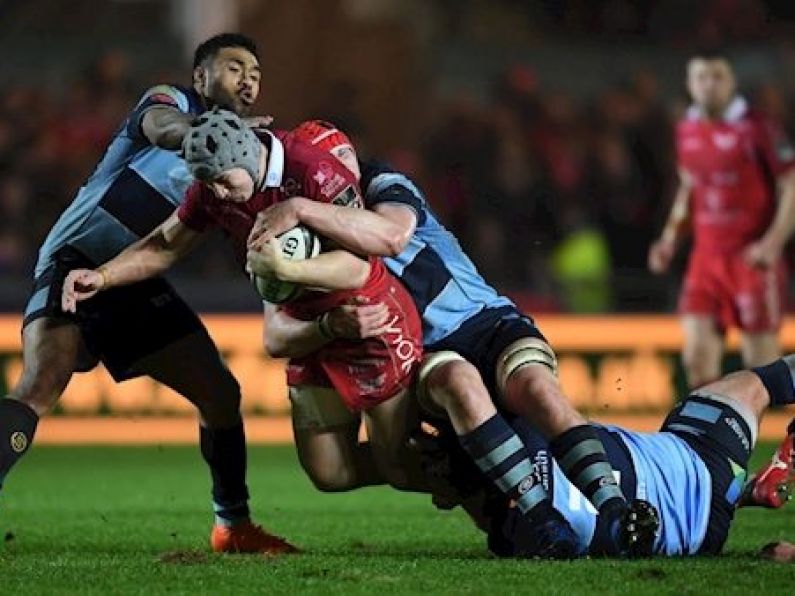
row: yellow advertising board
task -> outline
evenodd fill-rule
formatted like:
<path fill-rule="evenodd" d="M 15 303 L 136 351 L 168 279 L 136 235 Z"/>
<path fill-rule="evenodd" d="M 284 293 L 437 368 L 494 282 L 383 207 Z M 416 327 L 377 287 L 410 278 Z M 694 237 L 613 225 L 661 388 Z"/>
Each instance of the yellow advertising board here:
<path fill-rule="evenodd" d="M 679 358 L 682 336 L 677 319 L 672 316 L 538 316 L 537 322 L 559 355 L 561 382 L 578 408 L 594 412 L 662 411 L 673 403 L 682 380 Z M 203 319 L 242 387 L 244 410 L 248 413 L 283 414 L 288 411 L 283 361 L 266 358 L 262 348 L 262 318 L 257 315 L 204 315 Z M 119 414 L 123 415 L 174 414 L 192 412 L 193 407 L 177 394 L 147 378 L 140 378 L 116 385 L 103 367 L 90 372 L 73 376 L 59 407 L 64 414 Z M 20 340 L 21 320 L 15 316 L 0 316 L 0 350 L 3 384 L 7 387 L 13 386 L 21 371 Z M 782 333 L 783 344 L 790 349 L 795 349 L 795 319 L 787 320 Z M 728 339 L 731 350 L 737 348 L 737 337 L 731 334 Z"/>

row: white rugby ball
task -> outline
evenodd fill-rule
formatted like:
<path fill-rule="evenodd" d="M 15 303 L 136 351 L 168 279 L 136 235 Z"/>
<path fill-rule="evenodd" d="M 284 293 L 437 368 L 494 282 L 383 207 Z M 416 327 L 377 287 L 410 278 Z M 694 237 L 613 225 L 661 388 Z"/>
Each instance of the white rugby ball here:
<path fill-rule="evenodd" d="M 302 260 L 315 257 L 320 253 L 321 245 L 319 237 L 307 227 L 299 225 L 278 236 L 284 258 L 292 260 Z M 302 285 L 280 280 L 271 275 L 265 276 L 253 275 L 253 282 L 262 299 L 272 304 L 281 304 L 289 302 L 298 296 L 302 290 Z"/>

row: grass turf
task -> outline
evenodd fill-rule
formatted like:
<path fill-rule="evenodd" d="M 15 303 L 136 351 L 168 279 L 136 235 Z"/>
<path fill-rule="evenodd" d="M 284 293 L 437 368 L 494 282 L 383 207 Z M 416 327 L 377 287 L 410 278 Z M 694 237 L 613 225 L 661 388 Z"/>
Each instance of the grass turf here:
<path fill-rule="evenodd" d="M 496 594 L 659 593 L 678 594 L 779 593 L 792 592 L 795 567 L 758 560 L 756 553 L 764 543 L 785 538 L 795 541 L 795 506 L 789 511 L 740 511 L 726 554 L 722 558 L 690 560 L 536 562 L 494 560 L 486 554 L 481 536 L 460 512 L 437 512 L 427 498 L 378 487 L 340 495 L 318 494 L 302 474 L 290 447 L 256 447 L 250 449 L 250 485 L 256 518 L 273 531 L 286 536 L 306 550 L 305 555 L 270 559 L 254 556 L 218 556 L 207 552 L 209 482 L 196 448 L 34 448 L 8 479 L 0 505 L 0 554 L 0 594 L 202 594 L 310 593 L 325 594 L 419 593 Z M 773 450 L 769 444 L 757 450 L 757 462 Z"/>

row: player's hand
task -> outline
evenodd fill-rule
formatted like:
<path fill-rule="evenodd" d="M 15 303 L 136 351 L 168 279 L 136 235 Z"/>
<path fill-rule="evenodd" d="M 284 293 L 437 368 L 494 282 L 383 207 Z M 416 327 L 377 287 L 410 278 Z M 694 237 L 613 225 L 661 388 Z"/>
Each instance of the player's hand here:
<path fill-rule="evenodd" d="M 251 274 L 259 276 L 267 276 L 272 275 L 278 278 L 286 261 L 282 254 L 280 243 L 278 239 L 263 243 L 257 250 L 248 250 L 247 257 L 246 270 Z"/>
<path fill-rule="evenodd" d="M 783 248 L 781 244 L 776 240 L 768 236 L 765 236 L 745 248 L 743 256 L 746 263 L 754 268 L 765 269 L 773 267 L 780 259 Z"/>
<path fill-rule="evenodd" d="M 390 326 L 389 313 L 388 307 L 384 303 L 369 304 L 366 298 L 356 297 L 353 302 L 336 308 L 330 311 L 327 318 L 329 330 L 336 337 L 350 339 L 363 339 L 380 336 L 386 333 Z"/>
<path fill-rule="evenodd" d="M 672 260 L 676 250 L 676 245 L 674 241 L 663 239 L 658 239 L 650 248 L 648 258 L 648 264 L 650 271 L 656 274 L 661 274 L 666 272 L 670 266 Z"/>
<path fill-rule="evenodd" d="M 762 548 L 760 553 L 763 558 L 777 562 L 786 563 L 790 563 L 795 562 L 795 546 L 794 544 L 784 541 L 777 542 L 768 544 Z"/>
<path fill-rule="evenodd" d="M 248 249 L 256 250 L 265 243 L 277 237 L 281 234 L 297 226 L 300 222 L 300 210 L 303 201 L 308 200 L 300 197 L 295 197 L 275 204 L 263 211 L 258 213 L 253 227 L 248 238 Z"/>
<path fill-rule="evenodd" d="M 81 269 L 76 269 L 69 272 L 64 282 L 62 291 L 61 304 L 63 312 L 76 312 L 77 302 L 85 300 L 93 296 L 105 286 L 105 280 L 101 273 L 95 270 Z"/>
<path fill-rule="evenodd" d="M 244 123 L 250 128 L 254 130 L 262 129 L 266 129 L 272 124 L 274 120 L 273 116 L 269 115 L 263 116 L 255 116 L 243 118 Z"/>

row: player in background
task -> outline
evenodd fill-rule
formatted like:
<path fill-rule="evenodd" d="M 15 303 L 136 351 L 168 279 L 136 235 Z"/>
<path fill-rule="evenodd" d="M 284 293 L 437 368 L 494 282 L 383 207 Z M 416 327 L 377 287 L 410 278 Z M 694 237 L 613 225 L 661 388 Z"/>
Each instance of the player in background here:
<path fill-rule="evenodd" d="M 100 265 L 155 228 L 180 203 L 192 177 L 176 152 L 195 117 L 214 105 L 224 105 L 246 116 L 260 92 L 260 69 L 255 42 L 239 34 L 221 34 L 202 43 L 195 51 L 191 88 L 162 84 L 147 91 L 114 136 L 101 162 L 49 233 L 39 253 L 32 293 L 25 310 L 22 336 L 24 369 L 19 383 L 0 404 L 0 483 L 30 446 L 40 417 L 55 405 L 74 372 L 89 371 L 101 360 L 117 382 L 145 374 L 182 394 L 197 407 L 201 415 L 200 434 L 201 454 L 210 468 L 215 521 L 210 541 L 215 551 L 291 552 L 293 547 L 251 523 L 249 514 L 244 430 L 240 413 L 240 389 L 200 320 L 165 280 L 157 278 L 121 291 L 110 291 L 75 315 L 61 311 L 61 287 L 70 269 Z"/>
<path fill-rule="evenodd" d="M 421 400 L 438 412 L 448 416 L 465 451 L 494 484 L 516 501 L 544 546 L 544 556 L 565 558 L 574 554 L 576 539 L 567 521 L 555 510 L 528 453 L 510 426 L 510 419 L 517 415 L 533 421 L 548 438 L 568 477 L 573 480 L 599 511 L 598 542 L 607 553 L 636 555 L 651 547 L 655 529 L 655 513 L 638 499 L 627 505 L 597 434 L 572 407 L 557 383 L 555 355 L 533 322 L 483 280 L 451 234 L 437 220 L 419 189 L 404 175 L 379 165 L 362 164 L 361 179 L 367 210 L 322 204 L 296 197 L 272 207 L 260 214 L 248 245 L 254 248 L 301 222 L 356 254 L 384 256 L 388 268 L 408 289 L 422 315 L 426 360 L 420 370 Z M 294 132 L 333 154 L 358 176 L 360 169 L 353 146 L 344 134 L 328 123 L 308 122 Z M 302 337 L 311 337 L 311 327 L 282 313 L 269 324 L 283 337 L 281 348 L 287 351 L 301 345 Z M 351 307 L 347 324 L 368 334 L 375 333 L 361 310 Z"/>
<path fill-rule="evenodd" d="M 343 250 L 330 250 L 310 259 L 299 261 L 280 260 L 280 274 L 288 281 L 310 287 L 328 288 L 329 292 L 306 291 L 283 308 L 311 328 L 316 337 L 301 353 L 292 354 L 287 372 L 296 430 L 296 444 L 301 462 L 316 461 L 322 452 L 325 466 L 305 468 L 317 485 L 327 483 L 327 477 L 341 469 L 353 471 L 358 486 L 388 482 L 398 488 L 422 488 L 421 479 L 403 473 L 418 467 L 402 468 L 395 463 L 413 454 L 405 450 L 409 429 L 395 422 L 412 419 L 402 412 L 413 403 L 407 390 L 421 358 L 421 322 L 410 296 L 377 258 L 363 259 Z M 360 191 L 353 175 L 325 152 L 298 141 L 288 133 L 263 131 L 258 137 L 228 110 L 213 111 L 201 117 L 185 138 L 184 156 L 197 181 L 188 189 L 183 204 L 151 234 L 96 270 L 79 269 L 71 272 L 64 284 L 63 309 L 75 312 L 77 302 L 91 298 L 96 294 L 161 274 L 195 247 L 203 235 L 219 226 L 231 240 L 241 265 L 246 262 L 246 242 L 257 212 L 286 197 L 285 187 L 321 201 L 361 205 Z M 382 334 L 356 341 L 326 334 L 325 313 L 358 298 L 387 305 Z M 372 457 L 364 458 L 358 448 L 358 433 L 346 423 L 352 412 L 362 413 L 368 428 Z M 317 409 L 340 418 L 333 427 L 318 429 L 311 424 Z M 274 257 L 275 242 L 261 255 Z"/>
<path fill-rule="evenodd" d="M 785 304 L 786 272 L 782 252 L 795 227 L 795 152 L 779 130 L 749 107 L 745 99 L 737 93 L 734 74 L 728 59 L 722 55 L 695 55 L 687 66 L 687 84 L 694 103 L 677 126 L 677 155 L 680 180 L 671 211 L 661 236 L 649 249 L 649 268 L 657 274 L 667 270 L 678 246 L 689 231 L 693 234 L 693 245 L 679 303 L 685 338 L 683 360 L 689 385 L 694 388 L 720 377 L 725 330 L 737 326 L 742 334 L 742 354 L 744 365 L 750 367 L 771 362 L 779 356 L 778 332 Z"/>

